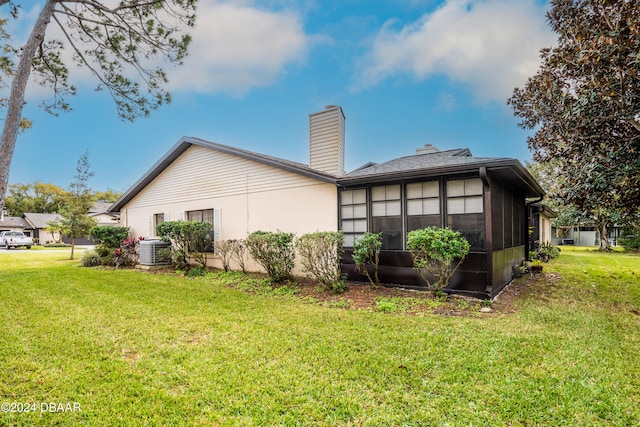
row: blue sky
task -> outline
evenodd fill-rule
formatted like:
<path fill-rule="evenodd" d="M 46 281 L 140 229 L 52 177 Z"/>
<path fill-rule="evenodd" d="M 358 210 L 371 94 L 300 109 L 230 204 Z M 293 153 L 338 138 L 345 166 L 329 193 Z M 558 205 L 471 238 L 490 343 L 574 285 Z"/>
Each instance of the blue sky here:
<path fill-rule="evenodd" d="M 250 0 L 228 1 L 200 0 L 199 16 L 189 57 L 182 68 L 168 67 L 173 103 L 136 122 L 122 122 L 117 116 L 114 104 L 105 92 L 94 92 L 95 81 L 83 71 L 74 71 L 73 80 L 80 93 L 69 100 L 74 110 L 53 118 L 36 107 L 48 94 L 31 84 L 25 113 L 34 123 L 33 128 L 19 136 L 11 168 L 10 183 L 49 182 L 66 188 L 72 180 L 76 162 L 86 149 L 95 175 L 89 184 L 95 190 L 126 190 L 185 134 L 308 164 L 308 115 L 330 105 L 341 105 L 346 115 L 346 167 L 349 171 L 369 161 L 380 162 L 412 153 L 427 142 L 443 149 L 469 147 L 475 156 L 517 158 L 523 162 L 530 159 L 525 132 L 519 128 L 506 101 L 516 86 L 522 86 L 539 65 L 539 49 L 553 45 L 556 38 L 545 23 L 546 2 L 537 0 L 300 0 Z M 24 2 L 21 21 L 14 24 L 14 39 L 20 40 L 44 2 Z"/>

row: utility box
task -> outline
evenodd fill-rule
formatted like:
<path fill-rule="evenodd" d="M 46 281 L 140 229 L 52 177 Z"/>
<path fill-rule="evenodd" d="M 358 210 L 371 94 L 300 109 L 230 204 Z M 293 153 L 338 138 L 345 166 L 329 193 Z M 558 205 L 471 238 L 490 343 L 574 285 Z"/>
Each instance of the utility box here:
<path fill-rule="evenodd" d="M 165 256 L 158 256 L 158 250 L 170 247 L 170 243 L 159 240 L 140 240 L 139 263 L 142 265 L 149 266 L 166 265 L 170 264 L 170 259 Z"/>

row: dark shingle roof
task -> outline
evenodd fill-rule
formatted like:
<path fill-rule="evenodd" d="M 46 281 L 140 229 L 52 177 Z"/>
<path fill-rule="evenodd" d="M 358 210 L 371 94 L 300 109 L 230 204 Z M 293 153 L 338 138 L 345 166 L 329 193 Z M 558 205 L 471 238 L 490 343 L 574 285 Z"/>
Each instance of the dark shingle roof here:
<path fill-rule="evenodd" d="M 55 213 L 25 213 L 24 216 L 25 220 L 30 224 L 30 227 L 41 229 L 47 227 L 49 222 L 62 220 L 62 215 Z"/>
<path fill-rule="evenodd" d="M 5 216 L 0 223 L 0 228 L 30 228 L 29 224 L 21 217 Z"/>
<path fill-rule="evenodd" d="M 457 149 L 444 151 L 400 157 L 383 163 L 369 163 L 353 171 L 338 179 L 338 183 L 342 185 L 353 185 L 394 180 L 437 176 L 445 174 L 455 174 L 474 173 L 478 174 L 481 168 L 495 171 L 505 178 L 517 182 L 532 197 L 537 197 L 545 193 L 539 185 L 518 160 L 509 158 L 473 157 L 468 149 Z"/>

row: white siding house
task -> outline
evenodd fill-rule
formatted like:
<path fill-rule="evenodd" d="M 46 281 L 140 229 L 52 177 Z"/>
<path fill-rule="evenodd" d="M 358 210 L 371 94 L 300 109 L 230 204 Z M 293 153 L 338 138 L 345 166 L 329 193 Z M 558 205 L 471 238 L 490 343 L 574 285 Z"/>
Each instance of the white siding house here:
<path fill-rule="evenodd" d="M 184 137 L 111 207 L 110 211 L 120 211 L 120 221 L 122 226 L 130 227 L 132 236 L 156 237 L 156 225 L 163 221 L 186 220 L 205 220 L 213 223 L 215 241 L 245 238 L 254 231 L 281 231 L 294 233 L 299 236 L 303 234 L 318 231 L 336 231 L 338 227 L 337 212 L 337 187 L 334 175 L 306 165 L 190 137 Z M 324 153 L 334 161 L 343 162 L 343 156 Z M 215 267 L 221 267 L 221 261 L 213 258 L 210 264 Z M 344 129 L 332 132 L 341 136 L 344 144 Z M 344 165 L 334 165 L 333 170 L 344 170 Z M 334 122 L 334 126 L 345 126 L 343 121 Z M 333 150 L 339 150 L 339 144 L 332 144 Z M 326 158 L 322 165 L 328 166 Z M 336 106 L 343 118 L 342 110 Z"/>

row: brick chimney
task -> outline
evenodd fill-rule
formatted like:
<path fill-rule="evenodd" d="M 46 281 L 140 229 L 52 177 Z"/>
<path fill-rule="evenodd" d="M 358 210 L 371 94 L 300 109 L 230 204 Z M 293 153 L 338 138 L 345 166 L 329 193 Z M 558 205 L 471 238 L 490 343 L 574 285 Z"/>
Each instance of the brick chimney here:
<path fill-rule="evenodd" d="M 345 174 L 344 166 L 345 148 L 345 117 L 341 106 L 327 105 L 323 111 L 315 113 L 309 114 L 309 125 L 310 167 L 319 171 L 335 176 L 341 176 Z"/>

